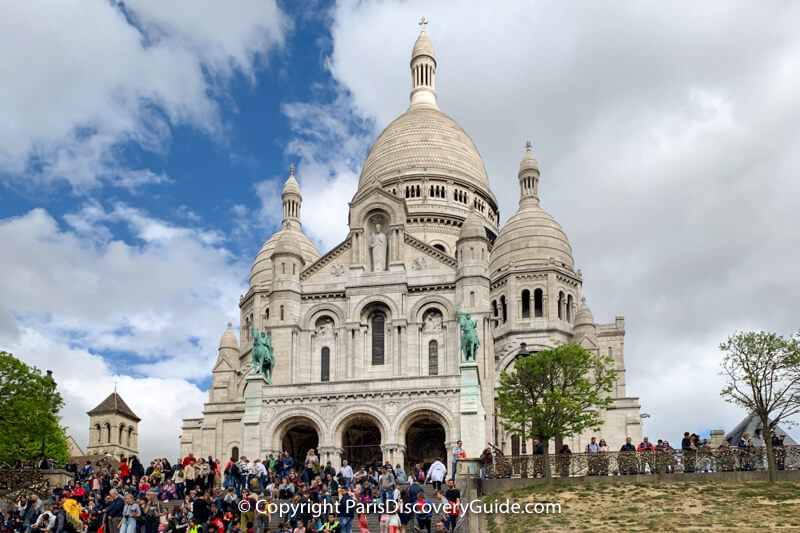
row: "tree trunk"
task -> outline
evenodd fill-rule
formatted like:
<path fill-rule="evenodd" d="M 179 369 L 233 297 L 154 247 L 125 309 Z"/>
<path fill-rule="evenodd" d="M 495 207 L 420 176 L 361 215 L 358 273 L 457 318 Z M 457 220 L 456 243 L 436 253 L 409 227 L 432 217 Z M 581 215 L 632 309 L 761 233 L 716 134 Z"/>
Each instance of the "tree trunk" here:
<path fill-rule="evenodd" d="M 543 463 L 544 473 L 546 484 L 552 482 L 552 475 L 550 463 L 549 444 L 549 439 L 543 439 L 541 445 L 542 443 L 543 455 Z"/>
<path fill-rule="evenodd" d="M 772 484 L 776 483 L 776 466 L 774 458 L 774 451 L 771 440 L 769 424 L 767 419 L 762 418 L 762 436 L 766 450 L 768 469 L 769 482 Z"/>

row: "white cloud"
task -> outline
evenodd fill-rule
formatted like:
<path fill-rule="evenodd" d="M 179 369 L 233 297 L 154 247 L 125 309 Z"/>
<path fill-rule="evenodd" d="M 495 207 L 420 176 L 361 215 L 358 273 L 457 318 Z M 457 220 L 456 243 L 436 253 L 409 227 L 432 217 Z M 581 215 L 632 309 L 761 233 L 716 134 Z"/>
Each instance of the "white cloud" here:
<path fill-rule="evenodd" d="M 65 401 L 62 422 L 85 452 L 89 434 L 89 418 L 85 413 L 97 405 L 111 393 L 115 387 L 125 401 L 142 420 L 139 424 L 139 451 L 142 458 L 148 459 L 165 456 L 171 461 L 177 457 L 182 418 L 199 415 L 199 407 L 207 399 L 207 395 L 178 375 L 165 374 L 158 377 L 140 378 L 113 373 L 103 358 L 84 349 L 71 348 L 65 343 L 30 328 L 23 327 L 18 341 L 7 346 L 7 350 L 44 370 L 53 370 L 58 387 Z"/>
<path fill-rule="evenodd" d="M 0 176 L 30 185 L 65 179 L 76 189 L 83 190 L 104 180 L 129 189 L 167 179 L 146 169 L 131 169 L 119 156 L 119 147 L 132 142 L 150 152 L 165 153 L 172 125 L 189 125 L 216 137 L 224 135 L 224 126 L 217 101 L 227 81 L 238 72 L 254 80 L 255 70 L 273 47 L 280 46 L 291 23 L 272 0 L 237 2 L 235 10 L 223 3 L 209 2 L 138 0 L 123 3 L 100 0 L 70 0 L 59 2 L 19 2 L 5 4 L 0 22 L 0 70 L 14 75 L 6 76 L 0 90 Z"/>
<path fill-rule="evenodd" d="M 181 417 L 199 415 L 206 396 L 191 381 L 207 379 L 216 359 L 218 343 L 227 321 L 238 322 L 235 295 L 243 293 L 247 265 L 233 261 L 217 233 L 193 226 L 177 226 L 149 216 L 144 212 L 119 203 L 109 210 L 92 201 L 79 210 L 64 217 L 70 227 L 64 228 L 42 208 L 18 217 L 0 220 L 0 236 L 5 256 L 14 260 L 0 262 L 0 345 L 28 363 L 55 370 L 67 403 L 64 413 L 73 435 L 83 443 L 88 422 L 83 413 L 110 393 L 116 380 L 125 399 L 143 420 L 141 428 L 142 452 L 171 456 L 176 454 Z M 133 235 L 131 244 L 115 238 L 113 224 L 124 224 Z"/>
<path fill-rule="evenodd" d="M 797 328 L 800 288 L 793 281 L 800 254 L 797 168 L 800 164 L 800 59 L 800 37 L 793 22 L 800 17 L 800 5 L 781 3 L 713 2 L 660 5 L 605 2 L 601 4 L 453 2 L 341 2 L 333 9 L 333 51 L 327 62 L 338 87 L 337 117 L 360 116 L 343 131 L 317 119 L 318 127 L 358 146 L 367 146 L 408 104 L 410 51 L 418 33 L 417 20 L 424 13 L 437 56 L 437 88 L 440 108 L 463 125 L 481 151 L 504 219 L 517 211 L 516 175 L 525 139 L 531 139 L 542 171 L 540 191 L 543 206 L 564 226 L 585 279 L 584 289 L 597 320 L 608 321 L 616 314 L 626 314 L 627 391 L 642 398 L 643 410 L 653 414 L 646 427 L 651 437 L 675 438 L 679 431 L 723 426 L 728 430 L 745 414 L 719 399 L 718 343 L 737 329 L 763 328 L 789 333 Z M 305 191 L 304 210 L 325 215 L 305 219 L 307 232 L 331 245 L 338 235 L 331 225 L 345 229 L 347 204 L 355 182 L 336 183 L 342 158 L 310 158 L 321 166 L 313 169 L 316 190 L 339 192 L 313 201 Z M 317 154 L 327 148 L 329 139 L 296 127 L 301 149 L 290 144 L 289 152 Z M 289 118 L 327 116 L 327 105 L 284 107 Z M 364 159 L 345 167 L 355 180 Z M 378 126 L 364 139 L 370 120 Z"/>

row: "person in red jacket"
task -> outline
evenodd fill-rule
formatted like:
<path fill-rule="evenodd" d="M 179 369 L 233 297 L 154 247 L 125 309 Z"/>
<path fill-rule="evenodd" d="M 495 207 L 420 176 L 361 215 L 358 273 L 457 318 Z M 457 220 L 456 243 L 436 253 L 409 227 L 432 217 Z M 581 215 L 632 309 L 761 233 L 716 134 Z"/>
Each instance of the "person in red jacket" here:
<path fill-rule="evenodd" d="M 196 458 L 194 456 L 192 452 L 189 452 L 187 456 L 183 459 L 182 464 L 184 468 L 189 464 L 192 462 L 196 462 Z"/>
<path fill-rule="evenodd" d="M 640 474 L 653 473 L 655 467 L 654 454 L 650 453 L 640 454 Z M 639 452 L 652 452 L 656 449 L 654 446 L 645 435 L 642 442 L 638 445 L 637 450 Z"/>
<path fill-rule="evenodd" d="M 127 462 L 127 458 L 122 458 L 120 466 L 120 476 L 121 474 L 123 484 L 130 482 L 131 474 L 130 468 Z"/>

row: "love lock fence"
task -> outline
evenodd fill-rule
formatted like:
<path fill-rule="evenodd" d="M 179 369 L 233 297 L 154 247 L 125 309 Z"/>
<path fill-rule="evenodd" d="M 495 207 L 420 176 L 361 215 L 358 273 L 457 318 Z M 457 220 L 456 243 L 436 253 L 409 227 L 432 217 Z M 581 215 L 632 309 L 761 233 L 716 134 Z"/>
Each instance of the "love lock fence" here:
<path fill-rule="evenodd" d="M 702 447 L 697 450 L 670 450 L 648 451 L 557 454 L 548 456 L 552 477 L 567 477 L 675 473 L 741 471 L 766 470 L 767 452 L 765 447 L 724 447 L 716 448 Z M 496 456 L 486 467 L 486 478 L 533 477 L 544 477 L 545 455 Z M 775 464 L 778 470 L 800 469 L 800 446 L 774 447 Z"/>

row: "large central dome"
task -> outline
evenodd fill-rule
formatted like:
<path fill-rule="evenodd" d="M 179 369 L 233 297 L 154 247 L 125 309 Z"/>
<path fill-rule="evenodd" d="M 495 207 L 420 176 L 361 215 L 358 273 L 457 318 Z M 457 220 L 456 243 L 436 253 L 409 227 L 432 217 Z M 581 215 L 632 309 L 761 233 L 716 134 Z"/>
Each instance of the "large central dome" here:
<path fill-rule="evenodd" d="M 423 174 L 459 177 L 490 195 L 488 177 L 481 157 L 474 143 L 464 130 L 452 119 L 434 107 L 419 106 L 411 108 L 392 122 L 380 135 L 374 143 L 364 164 L 360 178 L 359 189 L 377 179 L 381 182 L 383 177 L 397 177 Z"/>
<path fill-rule="evenodd" d="M 488 176 L 482 159 L 472 139 L 454 120 L 439 110 L 435 88 L 436 62 L 432 43 L 423 30 L 414 46 L 410 65 L 412 84 L 409 109 L 388 125 L 373 144 L 362 168 L 356 197 L 369 192 L 376 186 L 404 200 L 407 211 L 406 230 L 419 239 L 432 245 L 449 254 L 454 253 L 459 228 L 474 209 L 483 220 L 490 240 L 496 235 L 499 219 L 496 199 L 490 189 Z"/>

